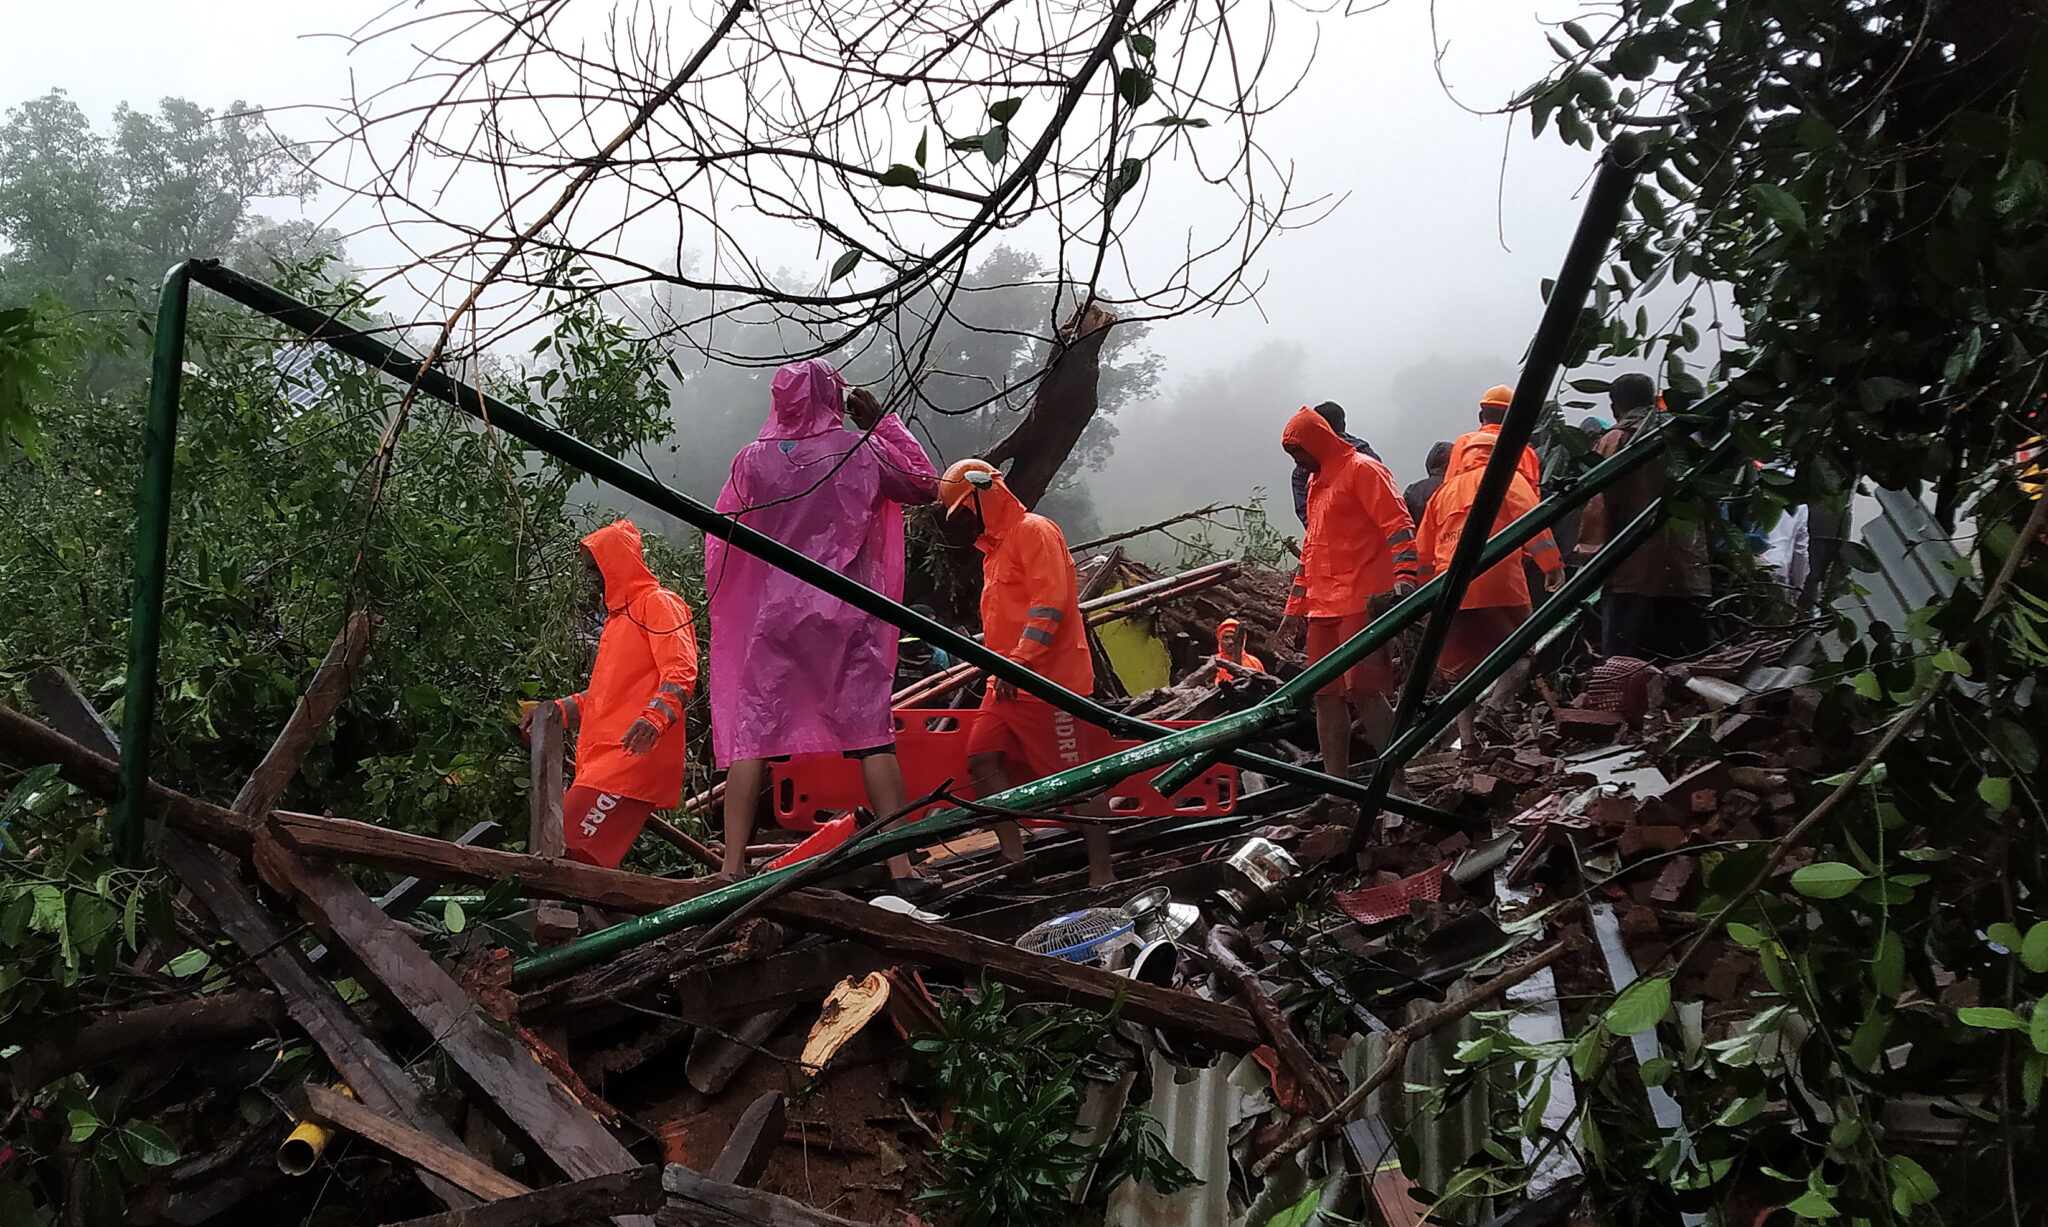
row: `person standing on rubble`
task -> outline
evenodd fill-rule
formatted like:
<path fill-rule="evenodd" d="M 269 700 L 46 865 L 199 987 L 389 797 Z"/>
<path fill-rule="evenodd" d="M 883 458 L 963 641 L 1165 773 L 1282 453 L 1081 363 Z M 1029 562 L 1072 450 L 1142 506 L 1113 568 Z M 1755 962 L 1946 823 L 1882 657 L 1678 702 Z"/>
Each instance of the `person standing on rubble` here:
<path fill-rule="evenodd" d="M 1420 524 L 1430 499 L 1443 482 L 1453 448 L 1452 441 L 1441 440 L 1432 445 L 1426 459 L 1426 476 L 1409 485 L 1402 494 L 1412 520 Z"/>
<path fill-rule="evenodd" d="M 1375 614 L 1416 587 L 1417 559 L 1413 521 L 1384 464 L 1355 450 L 1319 410 L 1303 408 L 1291 417 L 1283 430 L 1282 446 L 1298 467 L 1311 472 L 1300 566 L 1286 608 L 1281 637 L 1290 644 L 1305 639 L 1307 660 L 1313 664 L 1362 630 Z M 1377 753 L 1388 745 L 1393 714 L 1389 699 L 1399 682 L 1387 651 L 1382 647 L 1327 686 L 1315 699 L 1317 731 L 1326 774 L 1348 776 L 1353 710 Z"/>
<path fill-rule="evenodd" d="M 617 869 L 654 811 L 679 805 L 687 758 L 683 708 L 698 679 L 698 653 L 690 607 L 681 596 L 662 586 L 645 564 L 640 530 L 623 517 L 583 537 L 581 557 L 601 590 L 604 619 L 589 683 L 582 693 L 555 700 L 564 729 L 575 736 L 575 772 L 562 801 L 566 857 L 588 864 Z M 521 721 L 522 732 L 531 733 L 532 710 Z"/>
<path fill-rule="evenodd" d="M 726 770 L 723 874 L 741 877 L 770 761 L 795 755 L 836 754 L 859 761 L 871 810 L 887 817 L 907 803 L 890 707 L 900 642 L 896 628 L 721 540 L 710 539 L 704 555 L 714 650 L 710 664 L 714 762 Z M 770 413 L 757 439 L 737 454 L 715 509 L 886 596 L 901 600 L 905 566 L 902 505 L 929 503 L 935 495 L 935 468 L 904 425 L 864 389 L 847 390 L 845 380 L 829 362 L 813 359 L 784 366 L 773 376 Z M 908 860 L 891 862 L 898 877 L 909 875 Z M 849 411 L 858 430 L 844 427 Z"/>
<path fill-rule="evenodd" d="M 1213 680 L 1219 684 L 1247 675 L 1264 672 L 1263 661 L 1245 651 L 1246 636 L 1241 621 L 1234 616 L 1220 622 L 1217 629 L 1218 649 L 1214 659 L 1218 663 Z"/>
<path fill-rule="evenodd" d="M 1333 401 L 1326 401 L 1314 407 L 1314 412 L 1322 416 L 1342 440 L 1359 452 L 1379 462 L 1379 455 L 1366 441 L 1348 433 L 1346 429 L 1346 413 L 1342 406 Z M 1312 471 L 1297 463 L 1292 474 L 1292 496 L 1298 519 L 1306 527 L 1308 523 L 1308 500 Z"/>
<path fill-rule="evenodd" d="M 1606 578 L 1600 607 L 1602 654 L 1608 657 L 1635 657 L 1658 664 L 1695 655 L 1710 646 L 1707 606 L 1712 593 L 1706 537 L 1700 523 L 1681 525 L 1665 522 Z M 1580 518 L 1577 553 L 1589 557 L 1663 493 L 1668 475 L 1662 459 L 1645 465 L 1588 501 Z M 1641 431 L 1658 428 L 1660 399 L 1649 375 L 1629 372 L 1612 381 L 1609 394 L 1616 425 L 1602 436 L 1595 449 L 1602 458 L 1611 456 Z"/>
<path fill-rule="evenodd" d="M 1563 578 L 1563 559 L 1548 529 L 1531 539 L 1515 557 L 1502 560 L 1469 582 L 1437 662 L 1438 675 L 1447 682 L 1460 681 L 1531 615 L 1533 606 L 1524 561 L 1534 564 L 1547 591 L 1554 591 Z M 1430 500 L 1417 534 L 1423 578 L 1447 570 L 1494 451 L 1499 431 L 1483 427 L 1458 439 L 1445 480 Z M 1505 708 L 1520 694 L 1533 668 L 1532 660 L 1525 656 L 1504 672 L 1482 705 L 1468 705 L 1457 715 L 1462 751 L 1469 762 L 1480 757 L 1480 721 L 1485 720 L 1491 732 L 1503 732 Z M 1536 507 L 1540 497 L 1520 465 L 1511 479 L 1492 529 L 1496 533 Z"/>
<path fill-rule="evenodd" d="M 1087 696 L 1094 690 L 1094 665 L 1079 604 L 1079 582 L 1064 535 L 1052 520 L 1027 511 L 992 464 L 978 458 L 953 463 L 939 482 L 938 495 L 947 517 L 965 516 L 977 531 L 976 546 L 985 555 L 980 610 L 987 647 L 1074 693 Z M 1022 783 L 1063 772 L 1107 755 L 1112 747 L 1106 731 L 992 676 L 967 738 L 967 764 L 978 797 L 987 798 Z M 1092 884 L 1113 880 L 1107 829 L 1091 824 L 1082 827 Z M 1019 825 L 1004 821 L 995 827 L 1006 859 L 1020 863 L 1025 854 Z M 1100 804 L 1077 806 L 1077 812 L 1102 814 Z"/>

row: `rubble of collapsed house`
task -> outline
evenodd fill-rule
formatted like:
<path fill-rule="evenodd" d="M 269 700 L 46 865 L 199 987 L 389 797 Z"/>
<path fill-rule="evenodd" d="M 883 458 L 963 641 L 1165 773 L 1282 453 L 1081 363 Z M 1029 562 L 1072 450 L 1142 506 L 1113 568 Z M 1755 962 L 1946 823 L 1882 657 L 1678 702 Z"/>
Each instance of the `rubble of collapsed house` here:
<path fill-rule="evenodd" d="M 936 1182 L 957 1106 L 927 1075 L 917 1042 L 944 1033 L 948 1009 L 1000 986 L 1009 1001 L 1080 1006 L 1107 1018 L 1109 1066 L 1052 1130 L 1084 1155 L 1069 1201 L 1112 1224 L 1259 1225 L 1316 1188 L 1326 1210 L 1385 1225 L 1422 1222 L 1424 1192 L 1480 1140 L 1474 1125 L 1432 1117 L 1403 1086 L 1448 1063 L 1448 1041 L 1471 1035 L 1476 1011 L 1506 1010 L 1516 1034 L 1557 1040 L 1580 1023 L 1574 1006 L 1670 965 L 1704 898 L 1728 893 L 1755 864 L 1734 854 L 1781 835 L 1821 754 L 1803 738 L 1816 697 L 1783 638 L 1760 637 L 1678 670 L 1609 660 L 1569 693 L 1548 685 L 1502 745 L 1442 748 L 1411 763 L 1407 789 L 1442 818 L 1381 816 L 1360 852 L 1345 825 L 1307 825 L 1305 789 L 1244 773 L 1226 810 L 1113 821 L 1119 881 L 1088 887 L 1079 838 L 1065 825 L 1037 829 L 1023 865 L 1002 861 L 988 830 L 953 836 L 919 856 L 928 893 L 907 901 L 873 868 L 843 868 L 829 851 L 722 921 L 672 932 L 568 976 L 516 983 L 510 933 L 537 950 L 704 893 L 708 883 L 570 863 L 540 835 L 527 853 L 494 849 L 489 829 L 450 842 L 274 807 L 373 641 L 374 620 L 359 614 L 338 639 L 272 751 L 228 808 L 158 788 L 159 856 L 178 882 L 186 932 L 240 949 L 232 988 L 90 1020 L 7 1063 L 18 1095 L 86 1067 L 177 1053 L 158 1090 L 186 1095 L 184 1154 L 128 1212 L 133 1223 L 282 1220 L 347 1206 L 343 1222 L 479 1223 L 948 1223 L 951 1212 L 918 1196 Z M 1229 561 L 1162 577 L 1110 551 L 1079 560 L 1091 625 L 1132 622 L 1170 657 L 1172 682 L 1115 703 L 1159 722 L 1202 721 L 1248 706 L 1278 683 L 1264 674 L 1215 682 L 1212 627 L 1225 616 L 1275 626 L 1287 578 Z M 79 788 L 112 797 L 117 746 L 60 674 L 37 688 L 49 724 L 0 707 L 0 747 L 19 760 L 56 763 Z M 261 1039 L 310 1040 L 327 1069 L 271 1112 L 206 1088 Z M 1165 1192 L 1132 1178 L 1105 1190 L 1088 1170 L 1108 1127 L 1141 1106 L 1189 1182 Z M 1734 1007 L 1763 980 L 1753 953 L 1712 937 L 1678 969 L 1684 997 Z M 1515 1223 L 1563 1222 L 1584 1211 L 1572 1146 L 1547 1151 Z M 561 788 L 560 742 L 536 739 L 534 831 L 544 833 Z M 977 681 L 963 665 L 898 693 L 897 708 L 941 710 Z M 421 927 L 461 897 L 479 919 L 429 956 Z M 1560 1064 L 1541 1114 L 1554 1128 L 1571 1119 L 1572 1074 Z M 1296 763 L 1311 757 L 1284 730 L 1262 749 Z M 800 833 L 781 831 L 756 862 L 788 856 Z M 665 834 L 712 868 L 713 853 L 672 826 Z M 1276 675 L 1298 671 L 1299 659 L 1259 644 Z M 1669 1096 L 1648 1106 L 1661 1128 L 1680 1126 Z M 1655 1058 L 1655 1030 L 1636 1038 L 1638 1059 Z"/>

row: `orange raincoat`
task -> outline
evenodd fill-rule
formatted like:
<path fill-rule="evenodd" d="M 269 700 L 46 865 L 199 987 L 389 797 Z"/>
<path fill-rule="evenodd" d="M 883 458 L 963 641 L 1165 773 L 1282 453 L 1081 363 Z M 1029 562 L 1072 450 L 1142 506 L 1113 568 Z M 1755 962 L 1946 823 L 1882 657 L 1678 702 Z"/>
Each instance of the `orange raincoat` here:
<path fill-rule="evenodd" d="M 1435 575 L 1448 567 L 1494 449 L 1498 427 L 1485 426 L 1458 439 L 1441 486 L 1431 497 L 1417 536 L 1425 575 Z M 1459 608 L 1468 609 L 1503 607 L 1530 608 L 1532 599 L 1520 557 L 1507 558 L 1470 582 Z M 1537 506 L 1539 497 L 1527 474 L 1531 455 L 1526 448 L 1494 522 L 1495 533 Z M 1547 528 L 1529 542 L 1524 551 L 1546 575 L 1562 571 L 1562 557 Z"/>
<path fill-rule="evenodd" d="M 1399 580 L 1414 582 L 1418 573 L 1413 520 L 1386 467 L 1347 444 L 1320 414 L 1305 408 L 1292 415 L 1283 432 L 1283 444 L 1305 449 L 1321 465 L 1309 482 L 1307 528 L 1301 552 L 1302 561 L 1285 613 L 1318 619 L 1365 614 L 1369 600 L 1391 591 Z"/>
<path fill-rule="evenodd" d="M 1241 630 L 1241 623 L 1235 619 L 1226 619 L 1217 626 L 1218 643 L 1216 655 L 1222 659 L 1231 661 L 1247 669 L 1263 672 L 1264 666 L 1261 660 L 1244 650 L 1240 640 L 1240 649 L 1234 654 L 1225 651 L 1223 637 L 1231 630 Z M 1219 666 L 1214 680 L 1219 683 L 1233 680 L 1238 676 L 1228 669 Z"/>
<path fill-rule="evenodd" d="M 683 717 L 685 702 L 698 680 L 698 654 L 690 608 L 680 596 L 662 587 L 644 562 L 641 534 L 634 524 L 621 518 L 583 538 L 603 576 L 606 618 L 590 680 L 585 691 L 560 701 L 567 726 L 577 732 L 574 785 L 646 802 L 659 809 L 680 805 L 687 751 Z M 655 745 L 643 755 L 628 755 L 621 741 L 633 723 L 644 718 L 660 732 Z"/>
<path fill-rule="evenodd" d="M 1078 582 L 1072 558 L 1061 530 L 1051 519 L 1028 512 L 1003 482 L 975 494 L 984 530 L 976 543 L 985 555 L 981 613 L 985 645 L 1065 688 L 1084 696 L 1093 693 L 1094 666 L 1079 605 Z"/>
<path fill-rule="evenodd" d="M 1484 423 L 1461 437 L 1454 445 L 1452 456 L 1446 468 L 1446 473 L 1458 471 L 1460 464 L 1460 452 L 1468 440 L 1473 441 L 1475 446 L 1483 444 L 1489 457 L 1495 440 L 1501 429 L 1501 423 Z M 1525 446 L 1517 461 L 1517 471 L 1541 499 L 1541 479 L 1540 460 L 1533 448 Z"/>

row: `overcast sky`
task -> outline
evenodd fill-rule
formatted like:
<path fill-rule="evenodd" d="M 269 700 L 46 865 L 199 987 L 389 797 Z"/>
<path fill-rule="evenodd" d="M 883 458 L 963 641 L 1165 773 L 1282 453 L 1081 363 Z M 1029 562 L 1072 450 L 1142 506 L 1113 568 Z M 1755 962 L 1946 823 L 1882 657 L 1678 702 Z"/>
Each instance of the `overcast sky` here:
<path fill-rule="evenodd" d="M 1257 305 L 1158 325 L 1150 340 L 1167 361 L 1162 401 L 1126 411 L 1125 440 L 1100 499 L 1110 520 L 1155 504 L 1186 506 L 1284 482 L 1287 467 L 1277 448 L 1278 420 L 1305 401 L 1339 399 L 1407 481 L 1416 475 L 1429 441 L 1465 430 L 1484 383 L 1507 382 L 1539 314 L 1538 282 L 1553 273 L 1571 232 L 1593 155 L 1527 136 L 1526 122 L 1474 115 L 1458 106 L 1495 107 L 1550 64 L 1537 0 L 1435 0 L 1394 0 L 1352 18 L 1284 9 L 1282 49 L 1298 51 L 1319 31 L 1321 49 L 1302 89 L 1263 123 L 1260 141 L 1275 158 L 1293 164 L 1299 196 L 1345 195 L 1343 205 L 1313 229 L 1279 236 L 1261 254 L 1265 283 Z M 392 8 L 391 0 L 328 0 L 316 5 L 253 0 L 71 0 L 62 4 L 9 4 L 8 37 L 0 42 L 0 105 L 62 87 L 99 123 L 123 100 L 143 107 L 172 94 L 218 109 L 239 98 L 274 108 L 338 103 L 351 85 L 378 86 L 404 74 L 411 58 L 401 44 L 383 42 L 353 53 L 343 35 Z M 1118 478 L 1157 468 L 1145 455 L 1190 432 L 1235 455 L 1227 466 L 1184 493 L 1146 482 L 1146 499 L 1117 501 Z M 1444 390 L 1493 373 L 1461 399 L 1415 375 L 1433 362 Z M 313 113 L 278 116 L 279 126 L 298 135 L 318 135 Z M 1164 203 L 1158 239 L 1172 246 L 1184 235 Z"/>

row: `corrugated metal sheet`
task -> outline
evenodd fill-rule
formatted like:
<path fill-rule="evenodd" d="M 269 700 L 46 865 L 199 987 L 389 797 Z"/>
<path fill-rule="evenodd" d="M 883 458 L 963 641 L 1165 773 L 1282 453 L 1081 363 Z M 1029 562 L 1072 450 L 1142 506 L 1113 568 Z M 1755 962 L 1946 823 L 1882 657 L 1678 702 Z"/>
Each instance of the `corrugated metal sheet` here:
<path fill-rule="evenodd" d="M 1152 1093 L 1147 1109 L 1160 1121 L 1163 1140 L 1172 1154 L 1204 1183 L 1169 1196 L 1127 1181 L 1110 1194 L 1104 1227 L 1233 1227 L 1237 1220 L 1231 1204 L 1231 1140 L 1237 1127 L 1273 1107 L 1266 1072 L 1248 1058 L 1225 1057 L 1205 1069 L 1194 1070 L 1175 1065 L 1154 1052 L 1150 1057 Z"/>
<path fill-rule="evenodd" d="M 1874 572 L 1852 572 L 1848 579 L 1865 591 L 1846 593 L 1834 602 L 1833 608 L 1847 617 L 1860 633 L 1868 635 L 1873 625 L 1880 622 L 1903 634 L 1910 614 L 1952 593 L 1958 579 L 1951 565 L 1961 556 L 1949 535 L 1920 500 L 1900 490 L 1877 489 L 1872 510 L 1855 535 L 1872 552 L 1879 568 Z M 1837 641 L 1829 645 L 1830 654 L 1839 657 L 1844 646 Z"/>

